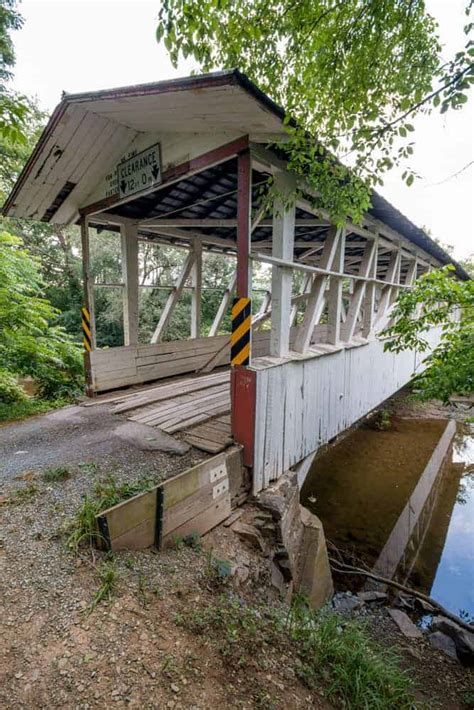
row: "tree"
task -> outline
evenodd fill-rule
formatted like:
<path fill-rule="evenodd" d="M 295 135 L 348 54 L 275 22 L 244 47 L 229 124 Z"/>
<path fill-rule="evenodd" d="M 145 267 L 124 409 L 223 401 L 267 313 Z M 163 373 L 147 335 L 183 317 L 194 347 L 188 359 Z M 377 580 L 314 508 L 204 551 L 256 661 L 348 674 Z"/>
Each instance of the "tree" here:
<path fill-rule="evenodd" d="M 0 379 L 0 401 L 4 395 L 2 382 L 16 375 L 29 375 L 37 379 L 43 396 L 64 395 L 79 388 L 82 377 L 82 360 L 80 348 L 65 331 L 62 327 L 55 324 L 59 314 L 43 296 L 44 284 L 40 275 L 38 262 L 27 252 L 19 238 L 0 232 L 0 360 L 1 364 Z"/>
<path fill-rule="evenodd" d="M 416 349 L 421 352 L 427 352 L 430 346 L 427 334 L 433 327 L 441 328 L 441 340 L 425 361 L 426 368 L 413 380 L 417 395 L 422 399 L 436 398 L 446 403 L 453 394 L 467 395 L 474 391 L 474 280 L 460 281 L 453 276 L 454 267 L 449 265 L 422 275 L 415 283 L 413 288 L 404 290 L 398 299 L 393 312 L 393 324 L 381 336 L 387 338 L 385 344 L 385 349 L 396 353 L 406 349 Z"/>
<path fill-rule="evenodd" d="M 324 206 L 338 222 L 348 216 L 357 221 L 369 206 L 370 188 L 381 183 L 384 172 L 413 154 L 412 118 L 422 112 L 428 112 L 439 106 L 441 111 L 462 106 L 467 99 L 467 91 L 474 78 L 472 39 L 448 62 L 442 61 L 435 20 L 426 12 L 424 0 L 276 0 L 162 0 L 156 37 L 164 43 L 175 66 L 181 57 L 192 56 L 203 70 L 238 67 L 287 109 L 285 149 L 289 157 L 289 168 L 303 177 L 319 195 L 315 200 L 316 206 Z M 414 173 L 407 167 L 403 177 L 409 185 L 414 181 Z M 351 171 L 340 163 L 347 158 L 352 164 Z M 471 33 L 473 23 L 467 22 L 465 33 Z M 470 13 L 473 0 L 469 0 L 466 15 Z"/>
<path fill-rule="evenodd" d="M 8 83 L 12 76 L 12 71 L 15 61 L 13 44 L 10 33 L 21 28 L 23 21 L 22 17 L 16 10 L 17 0 L 0 0 L 0 136 L 14 144 L 24 142 L 25 138 L 24 132 L 30 109 L 28 99 L 9 89 Z"/>

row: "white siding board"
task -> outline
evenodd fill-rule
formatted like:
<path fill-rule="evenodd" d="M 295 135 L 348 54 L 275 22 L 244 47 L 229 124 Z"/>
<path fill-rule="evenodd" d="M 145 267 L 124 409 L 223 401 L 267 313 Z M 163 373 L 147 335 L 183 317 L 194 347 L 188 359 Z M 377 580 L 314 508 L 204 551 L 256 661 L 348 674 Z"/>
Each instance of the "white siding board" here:
<path fill-rule="evenodd" d="M 255 370 L 257 381 L 255 443 L 254 458 L 254 493 L 266 487 L 283 473 L 363 417 L 406 384 L 414 374 L 415 365 L 428 354 L 419 355 L 410 350 L 397 354 L 383 351 L 383 341 L 373 340 L 356 347 L 349 347 L 303 360 L 290 360 L 277 365 L 270 361 L 265 369 L 260 369 L 261 361 L 256 363 Z M 439 340 L 440 330 L 429 333 L 430 346 L 434 347 Z"/>

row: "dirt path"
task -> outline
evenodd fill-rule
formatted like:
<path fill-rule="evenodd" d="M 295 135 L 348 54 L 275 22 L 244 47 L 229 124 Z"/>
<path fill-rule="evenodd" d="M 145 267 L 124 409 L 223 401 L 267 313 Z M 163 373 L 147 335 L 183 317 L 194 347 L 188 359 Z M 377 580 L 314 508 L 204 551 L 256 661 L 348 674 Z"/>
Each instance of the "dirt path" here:
<path fill-rule="evenodd" d="M 168 471 L 176 467 L 177 472 L 203 457 L 198 451 L 189 449 L 176 439 L 159 434 L 157 430 L 128 423 L 126 416 L 111 414 L 109 406 L 105 405 L 91 407 L 71 406 L 21 422 L 0 426 L 0 489 L 15 477 L 27 471 L 39 471 L 49 467 L 94 463 L 104 468 L 129 469 L 133 459 L 134 475 Z M 172 451 L 153 450 L 153 442 L 149 441 L 153 436 L 160 436 L 161 447 Z"/>

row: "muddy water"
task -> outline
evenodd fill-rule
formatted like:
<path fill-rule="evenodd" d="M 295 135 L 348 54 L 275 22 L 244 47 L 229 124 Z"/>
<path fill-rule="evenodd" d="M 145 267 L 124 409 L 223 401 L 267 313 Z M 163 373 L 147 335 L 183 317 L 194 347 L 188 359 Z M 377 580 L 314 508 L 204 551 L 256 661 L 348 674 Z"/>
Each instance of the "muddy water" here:
<path fill-rule="evenodd" d="M 433 597 L 454 613 L 466 613 L 474 617 L 474 425 L 458 425 L 455 437 L 439 474 L 424 490 L 421 500 L 417 492 L 426 481 L 425 467 L 446 426 L 445 420 L 421 420 L 394 418 L 388 431 L 380 431 L 367 427 L 360 428 L 316 459 L 303 487 L 302 503 L 322 519 L 329 546 L 335 545 L 348 560 L 374 570 L 381 575 L 417 588 Z M 351 585 L 363 585 L 362 578 L 351 578 Z"/>

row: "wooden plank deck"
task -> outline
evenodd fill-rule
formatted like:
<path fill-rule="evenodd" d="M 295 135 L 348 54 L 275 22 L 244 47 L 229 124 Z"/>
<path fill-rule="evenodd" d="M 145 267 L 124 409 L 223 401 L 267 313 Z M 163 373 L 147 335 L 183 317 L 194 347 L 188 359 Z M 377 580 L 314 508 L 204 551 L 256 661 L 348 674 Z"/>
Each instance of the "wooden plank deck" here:
<path fill-rule="evenodd" d="M 233 443 L 231 429 L 230 416 L 224 416 L 211 419 L 188 430 L 183 437 L 186 441 L 195 447 L 210 453 L 218 453 L 222 451 Z"/>
<path fill-rule="evenodd" d="M 220 453 L 233 443 L 231 432 L 230 413 L 231 406 L 230 393 L 230 370 L 165 381 L 152 387 L 148 386 L 135 391 L 122 392 L 113 397 L 100 398 L 84 405 L 99 404 L 109 404 L 113 414 L 125 414 L 130 421 L 153 427 L 157 427 L 170 434 L 183 433 L 183 438 L 193 446 L 212 454 Z"/>

